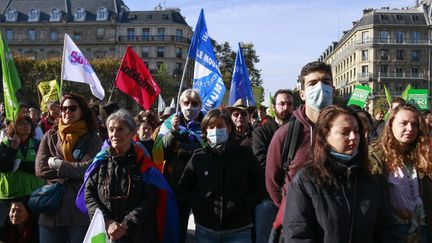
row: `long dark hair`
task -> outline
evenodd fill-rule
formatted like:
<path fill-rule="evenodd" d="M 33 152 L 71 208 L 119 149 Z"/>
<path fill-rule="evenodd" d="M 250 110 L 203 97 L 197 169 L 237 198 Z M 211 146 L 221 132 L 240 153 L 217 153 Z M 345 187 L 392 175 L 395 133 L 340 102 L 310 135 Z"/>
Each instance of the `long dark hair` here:
<path fill-rule="evenodd" d="M 69 93 L 64 95 L 60 105 L 60 107 L 62 107 L 64 102 L 68 99 L 73 100 L 77 103 L 80 108 L 82 112 L 82 118 L 80 119 L 84 120 L 84 121 L 86 125 L 89 130 L 97 131 L 98 126 L 96 120 L 95 114 L 93 113 L 84 97 L 78 94 L 73 93 Z"/>
<path fill-rule="evenodd" d="M 313 135 L 313 140 L 311 149 L 312 159 L 311 163 L 313 170 L 313 174 L 319 184 L 330 185 L 334 178 L 329 165 L 329 157 L 331 149 L 326 137 L 333 126 L 333 121 L 339 116 L 344 114 L 353 117 L 357 122 L 359 130 L 359 139 L 358 152 L 356 156 L 357 161 L 359 161 L 359 169 L 368 174 L 369 173 L 368 166 L 368 146 L 364 133 L 364 128 L 361 120 L 357 114 L 353 110 L 346 106 L 340 105 L 332 105 L 322 110 L 319 116 Z"/>

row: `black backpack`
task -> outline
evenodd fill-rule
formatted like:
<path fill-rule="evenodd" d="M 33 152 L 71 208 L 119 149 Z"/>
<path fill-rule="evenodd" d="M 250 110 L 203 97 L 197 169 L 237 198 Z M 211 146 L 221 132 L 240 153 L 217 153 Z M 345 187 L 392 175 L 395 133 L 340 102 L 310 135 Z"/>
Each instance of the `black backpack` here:
<path fill-rule="evenodd" d="M 289 168 L 289 166 L 294 157 L 297 146 L 297 143 L 300 131 L 303 127 L 303 125 L 295 116 L 291 116 L 290 120 L 288 122 L 288 128 L 285 139 L 284 140 L 282 154 L 282 167 L 284 171 L 284 175 L 288 172 Z"/>

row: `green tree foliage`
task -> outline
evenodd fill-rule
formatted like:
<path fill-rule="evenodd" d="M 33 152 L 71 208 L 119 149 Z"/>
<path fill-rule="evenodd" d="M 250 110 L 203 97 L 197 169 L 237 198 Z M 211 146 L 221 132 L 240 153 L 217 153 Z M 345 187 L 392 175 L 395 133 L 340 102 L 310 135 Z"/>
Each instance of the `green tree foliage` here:
<path fill-rule="evenodd" d="M 178 90 L 181 77 L 180 75 L 170 75 L 167 66 L 163 63 L 162 66 L 161 64 L 154 75 L 153 73 L 153 77 L 160 88 L 162 97 L 165 99 L 165 102 L 169 102 L 174 96 L 176 99 Z M 153 105 L 157 105 L 156 103 Z"/>
<path fill-rule="evenodd" d="M 38 99 L 37 82 L 51 80 L 55 79 L 60 83 L 61 69 L 61 58 L 53 58 L 38 60 L 34 60 L 27 57 L 19 56 L 14 56 L 14 59 L 23 87 L 20 91 L 19 98 L 21 102 L 33 106 L 38 106 L 39 103 Z M 106 58 L 102 59 L 96 59 L 89 61 L 100 80 L 106 94 L 104 100 L 108 100 L 118 69 L 120 65 L 120 60 L 116 58 Z M 86 97 L 93 97 L 88 86 L 88 85 L 72 82 L 64 81 L 63 88 L 63 93 L 74 92 L 84 95 Z M 125 97 L 115 92 L 113 98 L 120 98 L 119 95 L 123 98 L 130 99 L 129 97 Z"/>

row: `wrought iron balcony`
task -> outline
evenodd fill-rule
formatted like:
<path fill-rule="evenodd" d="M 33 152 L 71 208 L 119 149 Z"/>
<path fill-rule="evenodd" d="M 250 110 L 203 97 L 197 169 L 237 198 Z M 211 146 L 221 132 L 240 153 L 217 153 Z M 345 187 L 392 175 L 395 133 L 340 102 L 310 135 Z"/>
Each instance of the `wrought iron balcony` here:
<path fill-rule="evenodd" d="M 174 35 L 150 35 L 138 36 L 132 35 L 128 35 L 126 36 L 119 36 L 119 42 L 173 42 L 186 43 L 190 43 L 190 39 L 185 37 L 182 37 Z"/>

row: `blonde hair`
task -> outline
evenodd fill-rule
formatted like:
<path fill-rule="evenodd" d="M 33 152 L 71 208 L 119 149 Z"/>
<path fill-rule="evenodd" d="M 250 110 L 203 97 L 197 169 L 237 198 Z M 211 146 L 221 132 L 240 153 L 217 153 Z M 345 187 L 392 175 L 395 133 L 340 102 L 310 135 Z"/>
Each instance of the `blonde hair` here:
<path fill-rule="evenodd" d="M 385 157 L 384 161 L 385 167 L 388 172 L 394 172 L 397 168 L 402 166 L 405 161 L 410 161 L 418 171 L 428 174 L 432 173 L 432 166 L 430 162 L 431 154 L 429 143 L 429 137 L 426 131 L 427 131 L 426 124 L 420 113 L 413 105 L 407 104 L 401 104 L 390 113 L 388 120 L 385 125 L 382 135 L 378 141 L 384 152 Z M 410 111 L 416 114 L 418 125 L 418 131 L 416 139 L 410 144 L 407 152 L 403 153 L 398 148 L 398 142 L 393 134 L 392 127 L 395 117 L 402 110 Z"/>

